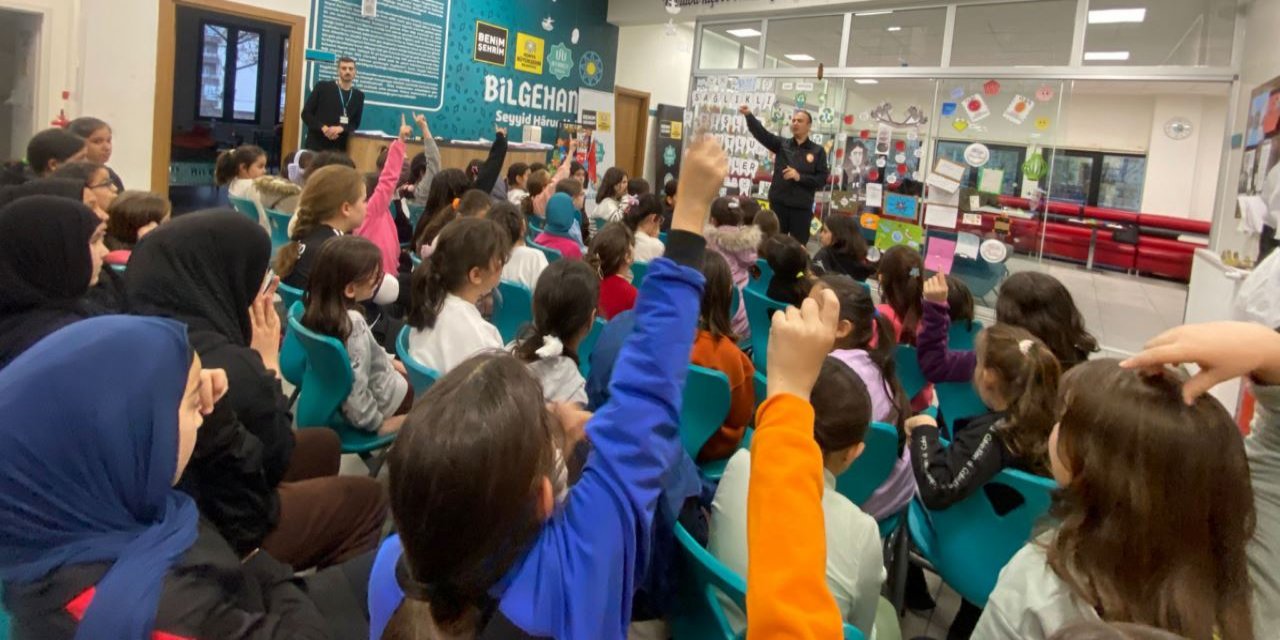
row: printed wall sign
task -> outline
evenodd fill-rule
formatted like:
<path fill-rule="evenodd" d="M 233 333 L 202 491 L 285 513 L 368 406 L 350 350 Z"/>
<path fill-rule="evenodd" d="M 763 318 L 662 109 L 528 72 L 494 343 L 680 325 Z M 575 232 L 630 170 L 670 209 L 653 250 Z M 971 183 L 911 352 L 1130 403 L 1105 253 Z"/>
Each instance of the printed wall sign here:
<path fill-rule="evenodd" d="M 479 62 L 505 67 L 507 60 L 507 45 L 508 33 L 507 29 L 481 21 L 476 21 L 475 39 L 473 59 Z"/>
<path fill-rule="evenodd" d="M 514 66 L 517 71 L 541 75 L 543 71 L 544 51 L 544 39 L 521 32 L 517 34 Z"/>

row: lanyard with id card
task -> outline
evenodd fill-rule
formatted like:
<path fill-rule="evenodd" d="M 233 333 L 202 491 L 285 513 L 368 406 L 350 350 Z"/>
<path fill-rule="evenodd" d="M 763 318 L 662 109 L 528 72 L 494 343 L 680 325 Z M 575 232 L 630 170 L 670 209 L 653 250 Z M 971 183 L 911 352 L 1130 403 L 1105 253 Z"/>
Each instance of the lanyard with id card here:
<path fill-rule="evenodd" d="M 342 114 L 339 119 L 339 124 L 345 125 L 349 124 L 349 120 L 347 106 L 354 91 L 354 87 L 344 95 L 342 88 L 338 87 L 339 96 L 342 109 Z"/>

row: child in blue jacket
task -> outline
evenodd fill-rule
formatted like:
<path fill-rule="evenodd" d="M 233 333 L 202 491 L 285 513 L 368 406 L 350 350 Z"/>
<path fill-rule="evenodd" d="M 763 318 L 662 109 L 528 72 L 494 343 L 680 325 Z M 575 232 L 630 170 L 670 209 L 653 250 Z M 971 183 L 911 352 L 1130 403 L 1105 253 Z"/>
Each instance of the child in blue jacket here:
<path fill-rule="evenodd" d="M 709 207 L 728 169 L 724 153 L 712 139 L 693 144 L 682 167 L 688 185 L 677 206 L 665 257 L 654 261 L 639 295 L 636 329 L 621 351 L 610 388 L 610 399 L 594 416 L 562 407 L 546 411 L 538 383 L 521 363 L 506 354 L 480 354 L 440 379 L 412 410 L 389 456 L 391 503 L 401 537 L 387 541 L 371 578 L 372 638 L 456 635 L 496 637 L 552 637 L 564 640 L 626 638 L 635 587 L 650 555 L 651 529 L 664 475 L 681 454 L 678 427 L 682 394 L 704 281 L 699 271 L 706 244 L 701 234 Z M 592 447 L 581 477 L 562 504 L 554 504 L 558 488 L 552 486 L 555 448 L 584 431 Z"/>

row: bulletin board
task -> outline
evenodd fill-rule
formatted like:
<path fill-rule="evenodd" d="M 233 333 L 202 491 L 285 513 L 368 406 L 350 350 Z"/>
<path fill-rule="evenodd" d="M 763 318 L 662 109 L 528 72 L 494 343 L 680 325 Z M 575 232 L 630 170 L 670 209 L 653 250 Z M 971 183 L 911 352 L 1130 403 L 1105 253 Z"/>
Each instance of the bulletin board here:
<path fill-rule="evenodd" d="M 1262 195 L 1264 183 L 1273 170 L 1280 172 L 1277 165 L 1280 160 L 1280 76 L 1255 88 L 1251 93 L 1249 104 L 1249 115 L 1244 136 L 1245 147 L 1238 187 L 1240 195 Z M 1277 247 L 1277 240 L 1273 233 L 1260 233 L 1258 260 L 1262 260 Z"/>
<path fill-rule="evenodd" d="M 757 114 L 767 114 L 774 110 L 777 100 L 774 90 L 775 80 L 770 78 L 742 78 L 720 76 L 698 78 L 685 116 L 684 129 L 695 132 L 706 132 L 717 139 L 729 157 L 729 171 L 723 187 L 735 194 L 767 195 L 773 168 L 770 152 L 757 142 L 747 129 L 745 119 L 739 112 L 739 107 L 745 103 Z M 691 136 L 685 136 L 686 144 Z"/>

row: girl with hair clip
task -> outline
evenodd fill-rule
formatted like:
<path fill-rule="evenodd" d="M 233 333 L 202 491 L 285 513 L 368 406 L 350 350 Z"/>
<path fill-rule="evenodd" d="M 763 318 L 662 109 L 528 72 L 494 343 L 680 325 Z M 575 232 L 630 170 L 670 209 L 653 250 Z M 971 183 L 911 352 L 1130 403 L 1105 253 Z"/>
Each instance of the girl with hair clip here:
<path fill-rule="evenodd" d="M 1188 638 L 1274 638 L 1277 522 L 1276 384 L 1280 382 L 1280 336 L 1264 327 L 1237 322 L 1176 327 L 1148 343 L 1147 350 L 1125 363 L 1102 358 L 1077 365 L 1065 375 L 1059 397 L 1061 409 L 1047 445 L 1052 473 L 1059 487 L 1049 514 L 1057 526 L 1025 545 L 1004 568 L 975 632 L 977 638 L 1039 640 L 1076 621 L 1101 620 L 1149 625 Z M 1200 395 L 1218 382 L 1250 373 L 1262 410 L 1246 443 L 1227 411 L 1213 397 Z M 1187 382 L 1165 364 L 1198 363 L 1200 372 Z"/>
<path fill-rule="evenodd" d="M 871 637 L 883 582 L 886 576 L 882 546 L 876 521 L 835 489 L 836 478 L 849 468 L 865 448 L 864 440 L 871 421 L 871 402 L 863 384 L 854 372 L 833 357 L 824 360 L 809 397 L 814 417 L 812 436 L 821 452 L 823 484 L 821 502 L 826 548 L 826 582 L 837 604 L 841 619 L 859 628 L 866 637 Z M 754 468 L 751 450 L 744 449 L 733 454 L 715 492 L 708 550 L 739 575 L 748 574 L 748 489 Z M 741 612 L 730 607 L 731 623 L 739 629 L 746 624 Z"/>
<path fill-rule="evenodd" d="M 803 246 L 795 239 L 787 235 L 779 234 L 766 241 L 763 251 L 767 261 L 774 274 L 766 291 L 767 296 L 775 301 L 797 307 L 809 295 L 812 284 L 810 272 L 809 255 Z"/>
<path fill-rule="evenodd" d="M 1048 346 L 1066 371 L 1079 364 L 1099 349 L 1097 339 L 1086 330 L 1084 320 L 1067 288 L 1054 277 L 1038 272 L 1019 272 L 1007 278 L 1001 286 L 996 308 L 996 322 L 1024 328 Z M 931 382 L 962 382 L 972 379 L 977 356 L 971 351 L 952 351 L 946 348 L 952 316 L 950 279 L 936 274 L 925 283 L 923 313 L 917 347 L 919 364 L 924 377 Z"/>
<path fill-rule="evenodd" d="M 897 245 L 885 251 L 879 261 L 878 278 L 882 303 L 878 307 L 878 311 L 886 316 L 893 325 L 895 338 L 901 344 L 915 345 L 918 326 L 921 318 L 924 276 L 924 266 L 922 257 L 915 249 L 902 245 Z"/>
<path fill-rule="evenodd" d="M 737 346 L 738 337 L 734 333 L 729 316 L 732 296 L 737 294 L 730 276 L 729 267 L 723 257 L 710 251 L 704 260 L 703 273 L 706 283 L 702 299 L 698 331 L 691 358 L 692 364 L 720 371 L 728 377 L 731 393 L 729 410 L 724 423 L 703 446 L 697 457 L 699 463 L 729 458 L 738 448 L 746 427 L 751 421 L 755 406 L 754 369 L 750 359 Z"/>
<path fill-rule="evenodd" d="M 579 214 L 574 204 L 574 199 L 564 193 L 556 193 L 549 201 L 546 209 L 545 226 L 535 239 L 535 243 L 559 251 L 565 260 L 583 260 L 583 247 L 573 235 L 574 226 L 578 223 Z"/>
<path fill-rule="evenodd" d="M 342 404 L 342 415 L 356 428 L 384 435 L 398 431 L 414 399 L 404 365 L 389 356 L 369 329 L 359 304 L 373 298 L 384 279 L 377 247 L 366 239 L 355 236 L 344 236 L 325 243 L 318 258 L 304 298 L 306 309 L 300 322 L 314 332 L 336 338 L 345 344 L 353 374 L 352 390 Z"/>
<path fill-rule="evenodd" d="M 472 218 L 483 217 L 494 203 L 492 198 L 487 194 L 474 189 L 466 191 L 461 198 L 456 199 L 447 207 L 436 214 L 424 230 L 423 239 L 425 243 L 419 249 L 420 258 L 427 259 L 435 249 L 435 244 L 439 237 L 440 232 L 448 225 L 460 218 Z"/>
<path fill-rule="evenodd" d="M 635 204 L 628 207 L 624 220 L 629 229 L 633 232 L 635 240 L 634 261 L 639 262 L 650 262 L 663 254 L 665 247 L 658 237 L 661 232 L 662 216 L 661 198 L 653 194 L 645 194 L 638 197 Z"/>
<path fill-rule="evenodd" d="M 599 311 L 601 316 L 607 320 L 634 307 L 638 293 L 636 287 L 630 283 L 630 269 L 633 259 L 633 237 L 629 229 L 620 222 L 607 224 L 592 240 L 591 247 L 585 259 L 587 264 L 598 272 L 601 278 L 599 297 Z"/>
<path fill-rule="evenodd" d="M 610 167 L 604 174 L 595 198 L 596 206 L 591 215 L 592 233 L 598 232 L 607 223 L 621 220 L 623 216 L 623 199 L 628 193 L 628 175 L 624 170 L 618 167 Z"/>
<path fill-rule="evenodd" d="M 548 402 L 571 402 L 584 407 L 588 402 L 577 349 L 590 331 L 596 315 L 595 301 L 601 285 L 598 276 L 585 263 L 574 261 L 558 261 L 545 269 L 539 279 L 532 306 L 533 321 L 523 329 L 520 336 L 511 346 L 516 357 L 527 364 L 542 386 L 544 396 Z"/>
<path fill-rule="evenodd" d="M 433 254 L 414 270 L 411 284 L 409 352 L 417 362 L 444 375 L 474 354 L 489 349 L 503 349 L 503 341 L 497 328 L 482 317 L 476 303 L 498 286 L 505 263 L 511 253 L 511 240 L 505 230 L 494 221 L 481 218 L 463 218 L 449 225 L 442 231 Z"/>
<path fill-rule="evenodd" d="M 738 308 L 732 319 L 734 333 L 741 337 L 749 337 L 750 328 L 741 291 L 747 287 L 751 276 L 751 271 L 756 265 L 761 237 L 761 233 L 756 227 L 743 224 L 739 200 L 732 197 L 720 197 L 711 205 L 711 223 L 706 232 L 709 248 L 724 257 L 729 267 L 735 291 L 734 295 L 739 296 Z"/>
<path fill-rule="evenodd" d="M 727 159 L 712 138 L 692 144 L 681 171 L 692 180 L 677 211 L 666 256 L 654 261 L 643 286 L 634 333 L 625 343 L 615 369 L 610 400 L 593 416 L 559 404 L 549 411 L 537 381 L 516 358 L 503 354 L 482 354 L 442 377 L 416 406 L 388 456 L 391 501 L 399 535 L 385 542 L 370 577 L 371 636 L 384 638 L 461 637 L 552 637 L 564 640 L 625 639 L 631 616 L 637 578 L 654 552 L 652 527 L 667 468 L 681 453 L 678 429 L 682 389 L 689 361 L 703 279 L 698 271 L 705 249 L 700 235 L 708 206 L 727 171 Z M 580 439 L 585 427 L 592 442 L 582 476 L 561 504 L 555 503 L 555 442 Z"/>
<path fill-rule="evenodd" d="M 860 282 L 864 282 L 868 277 L 875 274 L 876 268 L 867 262 L 868 248 L 857 221 L 853 217 L 837 213 L 828 217 L 824 223 L 820 235 L 821 248 L 814 259 L 814 268 L 824 273 L 847 275 Z"/>
<path fill-rule="evenodd" d="M 963 429 L 955 432 L 951 445 L 944 448 L 940 440 L 936 420 L 928 415 L 915 416 L 905 422 L 918 493 L 925 507 L 936 510 L 945 509 L 973 494 L 1006 467 L 1044 476 L 1049 476 L 1048 438 L 1053 427 L 1060 370 L 1058 363 L 1047 347 L 1024 329 L 1007 325 L 997 324 L 979 334 L 976 344 L 978 362 L 974 377 L 974 386 L 983 402 L 992 412 L 971 419 Z M 981 613 L 978 606 L 963 599 L 950 629 L 948 637 L 969 638 Z M 988 494 L 997 513 L 1003 513 L 1015 507 L 1007 494 Z"/>
<path fill-rule="evenodd" d="M 809 298 L 817 299 L 826 290 L 833 291 L 840 303 L 840 315 L 836 331 L 836 338 L 831 357 L 845 364 L 862 380 L 870 396 L 873 421 L 896 426 L 899 434 L 898 459 L 889 476 L 862 505 L 863 510 L 879 521 L 902 511 L 916 491 L 916 484 L 912 469 L 904 423 L 911 415 L 910 403 L 897 377 L 894 355 L 896 345 L 891 325 L 885 317 L 877 312 L 871 296 L 866 288 L 846 275 L 827 275 L 816 281 Z"/>

